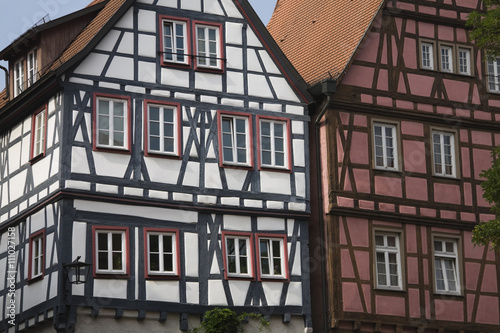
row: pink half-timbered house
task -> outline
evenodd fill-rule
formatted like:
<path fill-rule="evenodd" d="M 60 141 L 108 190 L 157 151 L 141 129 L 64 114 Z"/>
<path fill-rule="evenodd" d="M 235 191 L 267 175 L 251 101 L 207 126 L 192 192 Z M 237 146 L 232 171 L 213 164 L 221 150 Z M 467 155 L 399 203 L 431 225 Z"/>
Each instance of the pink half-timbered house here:
<path fill-rule="evenodd" d="M 471 241 L 472 230 L 475 225 L 492 217 L 488 204 L 482 197 L 480 172 L 491 165 L 490 150 L 500 143 L 500 111 L 499 58 L 486 59 L 483 52 L 475 47 L 465 24 L 469 12 L 482 7 L 478 0 L 364 0 L 327 0 L 321 1 L 279 0 L 268 28 L 278 44 L 309 85 L 317 101 L 317 108 L 311 120 L 312 219 L 310 225 L 313 330 L 321 332 L 378 332 L 417 333 L 500 332 L 499 311 L 500 257 L 486 247 L 474 246 Z"/>

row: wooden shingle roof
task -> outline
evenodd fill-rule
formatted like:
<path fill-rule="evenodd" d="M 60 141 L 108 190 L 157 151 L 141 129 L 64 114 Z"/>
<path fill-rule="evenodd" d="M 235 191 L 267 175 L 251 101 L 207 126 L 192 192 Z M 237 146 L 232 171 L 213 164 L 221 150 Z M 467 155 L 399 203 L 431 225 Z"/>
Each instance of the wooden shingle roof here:
<path fill-rule="evenodd" d="M 316 0 L 312 1 L 300 0 L 278 0 L 273 14 L 267 26 L 272 36 L 288 58 L 309 85 L 328 78 L 338 79 L 343 73 L 379 11 L 385 2 L 384 0 Z"/>

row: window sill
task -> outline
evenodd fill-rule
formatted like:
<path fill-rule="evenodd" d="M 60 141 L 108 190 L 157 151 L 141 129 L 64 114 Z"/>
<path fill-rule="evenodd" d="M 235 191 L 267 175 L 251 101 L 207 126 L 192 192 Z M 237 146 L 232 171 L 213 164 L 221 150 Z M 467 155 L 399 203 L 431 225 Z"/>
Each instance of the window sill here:
<path fill-rule="evenodd" d="M 261 171 L 270 171 L 275 172 L 288 173 L 292 173 L 292 170 L 287 168 L 282 167 L 264 166 L 261 165 L 260 168 Z"/>
<path fill-rule="evenodd" d="M 121 148 L 103 147 L 94 147 L 93 151 L 97 152 L 101 152 L 117 154 L 122 154 L 127 155 L 131 154 L 131 150 L 129 149 Z"/>
<path fill-rule="evenodd" d="M 147 272 L 145 276 L 146 280 L 179 280 L 180 278 L 180 276 L 176 274 L 149 274 Z"/>
<path fill-rule="evenodd" d="M 30 165 L 32 165 L 39 161 L 45 157 L 45 153 L 41 153 L 43 154 L 40 154 L 31 158 L 29 162 L 30 162 Z"/>
<path fill-rule="evenodd" d="M 181 159 L 181 155 L 172 153 L 163 153 L 149 152 L 145 151 L 144 154 L 145 157 L 159 158 L 170 159 Z"/>
<path fill-rule="evenodd" d="M 28 282 L 27 280 L 28 285 L 32 285 L 30 284 L 35 283 L 44 279 L 44 274 L 42 274 L 33 278 L 28 279 Z"/>
<path fill-rule="evenodd" d="M 131 276 L 130 275 L 129 273 L 106 273 L 101 272 L 97 273 L 94 273 L 93 277 L 95 278 L 93 279 L 127 279 Z"/>

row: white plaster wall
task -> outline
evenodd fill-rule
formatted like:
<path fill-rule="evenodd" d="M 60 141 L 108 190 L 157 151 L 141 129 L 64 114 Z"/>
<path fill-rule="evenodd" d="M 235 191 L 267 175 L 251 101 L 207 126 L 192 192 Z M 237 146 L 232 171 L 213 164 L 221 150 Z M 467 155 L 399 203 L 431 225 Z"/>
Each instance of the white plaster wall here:
<path fill-rule="evenodd" d="M 210 305 L 227 306 L 227 301 L 223 286 L 221 280 L 209 280 L 208 283 L 208 304 Z"/>
<path fill-rule="evenodd" d="M 102 176 L 123 178 L 125 174 L 129 161 L 131 157 L 127 154 L 119 154 L 103 152 L 98 152 L 94 151 L 93 155 L 95 166 L 97 176 Z"/>
<path fill-rule="evenodd" d="M 271 282 L 262 282 L 262 286 L 265 293 L 267 302 L 269 306 L 279 306 L 280 304 L 280 300 L 283 286 L 283 282 L 273 281 Z"/>
<path fill-rule="evenodd" d="M 198 235 L 195 233 L 188 233 L 184 233 L 185 241 L 185 246 L 184 250 L 185 256 L 185 272 L 186 276 L 196 277 L 199 275 L 198 270 L 198 264 L 199 266 L 198 259 L 199 255 L 198 244 Z"/>
<path fill-rule="evenodd" d="M 223 223 L 224 229 L 228 230 L 243 231 L 251 231 L 251 217 L 249 216 L 227 215 L 223 215 Z"/>
<path fill-rule="evenodd" d="M 228 282 L 231 293 L 232 298 L 233 300 L 234 306 L 243 306 L 245 305 L 245 301 L 250 285 L 250 281 L 229 280 Z"/>
<path fill-rule="evenodd" d="M 94 279 L 94 285 L 93 296 L 96 297 L 110 298 L 127 299 L 127 287 L 128 279 Z"/>
<path fill-rule="evenodd" d="M 150 280 L 146 280 L 146 299 L 149 300 L 156 301 L 173 302 L 178 303 L 180 302 L 179 281 L 168 281 Z"/>
<path fill-rule="evenodd" d="M 285 220 L 281 218 L 265 217 L 258 217 L 257 220 L 257 227 L 259 231 L 284 231 L 285 229 Z"/>
<path fill-rule="evenodd" d="M 179 176 L 180 169 L 182 164 L 182 160 L 173 159 L 169 159 L 154 157 L 145 157 L 144 160 L 147 167 L 148 171 L 151 181 L 155 182 L 159 182 L 169 184 L 176 184 Z"/>
<path fill-rule="evenodd" d="M 290 175 L 289 173 L 279 172 L 265 171 L 261 171 L 260 174 L 261 191 L 267 193 L 276 193 L 290 195 L 291 193 L 291 186 Z"/>

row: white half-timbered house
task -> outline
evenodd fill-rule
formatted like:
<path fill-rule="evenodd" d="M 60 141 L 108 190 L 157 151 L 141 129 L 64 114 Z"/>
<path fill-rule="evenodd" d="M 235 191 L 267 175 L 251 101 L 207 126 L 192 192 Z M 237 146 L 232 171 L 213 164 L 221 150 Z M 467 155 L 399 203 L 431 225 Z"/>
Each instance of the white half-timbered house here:
<path fill-rule="evenodd" d="M 302 81 L 280 51 L 246 0 L 96 0 L 83 10 L 33 28 L 0 52 L 0 58 L 9 62 L 6 88 L 0 95 L 0 307 L 0 332 L 179 332 L 199 326 L 202 313 L 216 307 L 228 307 L 239 312 L 263 313 L 270 321 L 273 332 L 312 332 L 309 284 L 308 219 L 309 215 L 308 94 Z M 63 268 L 77 258 L 92 265 L 87 283 L 71 285 Z"/>

